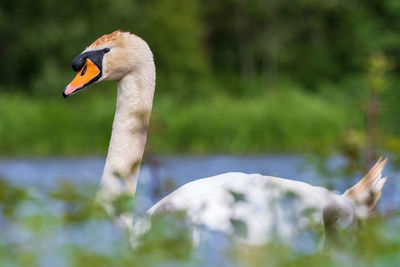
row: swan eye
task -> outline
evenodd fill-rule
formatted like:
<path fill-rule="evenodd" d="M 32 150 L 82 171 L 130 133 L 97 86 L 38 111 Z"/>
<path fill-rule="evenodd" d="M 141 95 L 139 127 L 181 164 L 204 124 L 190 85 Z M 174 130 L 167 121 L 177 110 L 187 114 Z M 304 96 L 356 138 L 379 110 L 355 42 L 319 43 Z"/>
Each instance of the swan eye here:
<path fill-rule="evenodd" d="M 87 66 L 86 64 L 82 70 L 81 75 L 82 76 L 86 73 L 87 67 Z"/>

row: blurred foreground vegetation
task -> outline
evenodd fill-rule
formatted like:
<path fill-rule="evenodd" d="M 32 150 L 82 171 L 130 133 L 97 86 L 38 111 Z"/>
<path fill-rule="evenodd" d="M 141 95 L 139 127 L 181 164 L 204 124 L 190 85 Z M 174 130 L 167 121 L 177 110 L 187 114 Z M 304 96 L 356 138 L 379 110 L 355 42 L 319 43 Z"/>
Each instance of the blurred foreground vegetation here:
<path fill-rule="evenodd" d="M 394 213 L 389 217 L 375 216 L 359 224 L 357 228 L 349 229 L 339 233 L 333 242 L 328 242 L 319 250 L 309 250 L 307 241 L 301 245 L 300 251 L 279 242 L 273 242 L 260 246 L 246 246 L 235 241 L 233 237 L 225 237 L 211 231 L 207 237 L 209 241 L 196 247 L 192 245 L 190 236 L 187 231 L 187 224 L 180 215 L 167 214 L 153 217 L 151 230 L 138 239 L 134 249 L 129 246 L 129 233 L 116 227 L 110 219 L 92 205 L 92 199 L 95 191 L 91 188 L 82 186 L 76 187 L 68 183 L 61 183 L 58 187 L 46 192 L 33 188 L 26 189 L 16 187 L 5 181 L 0 179 L 0 266 L 210 266 L 220 265 L 227 266 L 398 266 L 400 258 L 399 214 Z M 132 208 L 129 199 L 124 198 L 114 204 L 123 211 Z"/>
<path fill-rule="evenodd" d="M 0 156 L 33 156 L 105 154 L 108 142 L 114 109 L 115 83 L 95 85 L 67 100 L 61 99 L 61 92 L 74 75 L 70 66 L 72 59 L 99 36 L 117 29 L 133 32 L 144 38 L 153 50 L 157 68 L 157 89 L 148 150 L 163 153 L 258 153 L 282 151 L 297 152 L 323 148 L 330 151 L 340 146 L 343 140 L 354 140 L 350 146 L 357 147 L 368 142 L 373 145 L 367 148 L 400 151 L 399 90 L 400 6 L 396 0 L 340 0 L 328 1 L 226 0 L 220 1 L 168 0 L 69 1 L 61 4 L 55 1 L 13 1 L 5 0 L 0 2 L 0 37 L 0 115 Z M 379 74 L 371 68 L 370 61 L 376 57 L 383 59 Z"/>

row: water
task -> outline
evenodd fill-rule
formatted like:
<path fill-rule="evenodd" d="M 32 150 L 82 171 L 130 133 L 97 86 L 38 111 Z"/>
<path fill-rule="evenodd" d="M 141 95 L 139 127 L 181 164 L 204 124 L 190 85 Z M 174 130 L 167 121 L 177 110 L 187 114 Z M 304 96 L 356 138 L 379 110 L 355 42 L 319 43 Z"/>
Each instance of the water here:
<path fill-rule="evenodd" d="M 236 156 L 216 155 L 199 157 L 193 156 L 182 156 L 152 157 L 145 162 L 142 167 L 137 192 L 137 197 L 142 208 L 147 209 L 158 200 L 183 184 L 200 178 L 207 177 L 231 171 L 249 173 L 258 173 L 297 180 L 309 183 L 313 185 L 333 187 L 337 191 L 342 192 L 357 181 L 363 175 L 360 174 L 352 179 L 337 178 L 329 179 L 318 174 L 305 156 L 300 155 Z M 39 159 L 0 159 L 0 176 L 17 186 L 32 187 L 40 191 L 50 190 L 58 185 L 61 180 L 67 180 L 78 186 L 87 185 L 97 186 L 101 175 L 104 163 L 104 158 L 93 157 L 69 159 L 63 158 Z M 379 204 L 379 209 L 390 210 L 400 207 L 400 198 L 399 173 L 389 163 L 383 174 L 389 177 L 383 191 L 382 198 Z M 346 162 L 338 156 L 329 161 L 330 168 L 339 168 Z"/>
<path fill-rule="evenodd" d="M 185 183 L 201 178 L 232 171 L 248 173 L 258 173 L 297 180 L 320 186 L 332 186 L 335 190 L 342 192 L 357 181 L 362 175 L 349 179 L 342 178 L 328 179 L 318 174 L 304 155 L 244 156 L 230 156 L 218 155 L 201 157 L 185 156 L 153 157 L 147 159 L 142 167 L 136 194 L 137 204 L 143 212 L 159 199 Z M 55 215 L 65 213 L 66 206 L 54 200 L 49 202 L 45 201 L 39 206 L 35 202 L 22 205 L 18 210 L 18 215 L 22 220 L 22 224 L 18 222 L 8 223 L 0 214 L 1 238 L 6 247 L 20 247 L 27 248 L 37 254 L 39 266 L 69 266 L 68 254 L 65 253 L 65 248 L 71 246 L 80 248 L 84 251 L 92 251 L 101 255 L 118 256 L 124 243 L 124 233 L 119 231 L 109 222 L 99 221 L 76 224 L 68 224 L 52 223 Z M 65 180 L 77 186 L 98 186 L 104 163 L 104 158 L 91 157 L 70 159 L 63 158 L 41 159 L 0 159 L 0 176 L 16 186 L 33 189 L 37 192 L 47 192 L 58 187 L 61 181 Z M 237 266 L 231 262 L 231 257 L 225 255 L 225 251 L 231 241 L 227 237 L 210 231 L 206 231 L 208 241 L 196 249 L 193 256 L 203 266 L 215 266 L 215 262 L 220 262 L 222 266 Z M 383 172 L 388 178 L 378 207 L 382 213 L 400 208 L 400 200 L 399 173 L 389 164 Z M 41 214 L 44 219 L 45 235 L 40 231 L 30 231 L 23 224 L 29 215 Z M 330 159 L 328 166 L 332 169 L 340 168 L 345 162 L 343 158 L 335 157 Z M 397 230 L 398 220 L 390 220 L 388 224 L 394 223 Z"/>

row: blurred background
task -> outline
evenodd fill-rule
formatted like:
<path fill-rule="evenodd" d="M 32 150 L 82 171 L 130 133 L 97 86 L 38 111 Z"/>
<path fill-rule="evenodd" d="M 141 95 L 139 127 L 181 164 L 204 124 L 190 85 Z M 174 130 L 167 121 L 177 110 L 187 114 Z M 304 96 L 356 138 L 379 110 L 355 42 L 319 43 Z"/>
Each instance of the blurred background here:
<path fill-rule="evenodd" d="M 36 191 L 55 187 L 63 177 L 70 183 L 97 185 L 107 150 L 115 107 L 116 82 L 109 82 L 93 85 L 73 97 L 62 99 L 62 91 L 75 75 L 71 68 L 71 60 L 100 36 L 118 29 L 135 33 L 147 41 L 154 54 L 157 71 L 157 84 L 144 167 L 141 181 L 151 189 L 138 189 L 138 193 L 151 197 L 142 199 L 145 207 L 188 180 L 227 171 L 258 172 L 297 179 L 342 190 L 356 180 L 343 178 L 360 176 L 380 155 L 390 155 L 389 186 L 384 190 L 383 212 L 398 210 L 400 200 L 396 166 L 400 152 L 400 2 L 396 0 L 219 0 L 145 0 L 73 0 L 61 2 L 48 0 L 0 0 L 0 174 L 3 178 L 3 187 L 16 185 Z M 18 210 L 15 203 L 26 200 L 23 194 L 5 195 L 8 190 L 0 191 L 0 204 Z M 73 201 L 79 194 L 63 184 L 56 200 Z M 49 266 L 54 266 L 54 259 L 50 256 Z M 45 203 L 40 203 L 39 215 Z"/>
<path fill-rule="evenodd" d="M 375 1 L 341 0 L 326 1 L 312 0 L 285 1 L 269 0 L 243 0 L 201 1 L 196 0 L 144 1 L 124 0 L 70 1 L 61 5 L 55 1 L 15 1 L 1 0 L 0 87 L 0 154 L 4 157 L 14 156 L 18 157 L 102 155 L 106 153 L 114 110 L 115 82 L 94 85 L 69 100 L 62 99 L 61 92 L 74 76 L 71 66 L 72 59 L 100 36 L 118 29 L 135 33 L 147 41 L 154 52 L 157 69 L 157 84 L 148 150 L 163 154 L 203 154 L 218 153 L 241 154 L 295 152 L 338 149 L 347 142 L 359 149 L 367 143 L 368 131 L 372 131 L 373 146 L 394 153 L 400 150 L 400 124 L 396 121 L 400 114 L 399 66 L 400 52 L 399 18 L 400 4 L 394 0 Z"/>

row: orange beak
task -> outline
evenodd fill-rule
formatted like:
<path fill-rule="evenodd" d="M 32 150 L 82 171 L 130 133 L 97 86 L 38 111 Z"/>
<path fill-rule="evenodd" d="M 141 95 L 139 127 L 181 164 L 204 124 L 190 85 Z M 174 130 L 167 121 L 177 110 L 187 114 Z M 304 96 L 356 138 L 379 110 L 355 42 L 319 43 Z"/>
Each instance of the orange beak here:
<path fill-rule="evenodd" d="M 94 82 L 101 77 L 98 75 L 101 74 L 101 70 L 88 58 L 86 58 L 85 64 L 72 81 L 68 85 L 64 90 L 63 95 L 65 97 L 67 97 L 75 93 L 81 89 Z"/>

